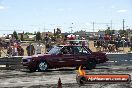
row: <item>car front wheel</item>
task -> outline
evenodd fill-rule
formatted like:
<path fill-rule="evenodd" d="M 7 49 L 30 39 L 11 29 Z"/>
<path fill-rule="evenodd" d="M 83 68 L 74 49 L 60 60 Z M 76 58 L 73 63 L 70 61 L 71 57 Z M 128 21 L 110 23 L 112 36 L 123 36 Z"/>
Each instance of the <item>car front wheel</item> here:
<path fill-rule="evenodd" d="M 96 61 L 88 61 L 87 66 L 86 64 L 86 69 L 89 70 L 94 69 L 96 66 Z"/>
<path fill-rule="evenodd" d="M 48 65 L 46 61 L 41 61 L 38 65 L 38 71 L 47 71 L 48 67 Z"/>

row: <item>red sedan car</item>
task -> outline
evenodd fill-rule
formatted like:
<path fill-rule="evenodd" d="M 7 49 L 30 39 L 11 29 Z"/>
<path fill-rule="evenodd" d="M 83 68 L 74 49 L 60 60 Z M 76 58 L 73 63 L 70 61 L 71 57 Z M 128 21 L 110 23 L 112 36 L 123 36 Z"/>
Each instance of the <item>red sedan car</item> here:
<path fill-rule="evenodd" d="M 35 70 L 41 71 L 45 71 L 49 69 L 49 68 L 53 68 L 68 67 L 79 67 L 81 64 L 84 68 L 85 67 L 90 70 L 91 69 L 95 68 L 96 66 L 96 64 L 103 63 L 109 60 L 107 58 L 105 54 L 106 53 L 97 52 L 93 52 L 88 48 L 84 46 L 78 45 L 58 45 L 60 46 L 56 46 L 49 51 L 49 52 L 45 54 L 35 55 L 37 56 L 24 57 L 22 58 L 22 62 L 23 66 L 30 70 L 31 71 L 37 71 Z"/>

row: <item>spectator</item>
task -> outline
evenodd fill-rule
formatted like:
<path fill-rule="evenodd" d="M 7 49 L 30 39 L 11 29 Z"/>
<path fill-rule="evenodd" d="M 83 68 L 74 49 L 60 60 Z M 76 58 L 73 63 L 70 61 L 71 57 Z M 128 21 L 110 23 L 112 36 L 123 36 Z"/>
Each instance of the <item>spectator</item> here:
<path fill-rule="evenodd" d="M 7 53 L 9 56 L 10 58 L 12 55 L 12 48 L 10 44 L 9 47 L 7 49 Z"/>
<path fill-rule="evenodd" d="M 27 51 L 28 56 L 34 55 L 35 50 L 33 45 L 30 43 L 27 47 L 26 49 Z"/>
<path fill-rule="evenodd" d="M 132 51 L 132 37 L 131 35 L 130 42 L 130 51 Z"/>
<path fill-rule="evenodd" d="M 82 36 L 82 46 L 87 46 L 86 43 L 85 37 L 84 39 Z"/>
<path fill-rule="evenodd" d="M 46 49 L 46 51 L 48 51 L 50 47 L 50 39 L 48 34 L 46 34 L 46 36 L 44 38 L 45 45 Z"/>
<path fill-rule="evenodd" d="M 18 56 L 17 45 L 18 44 L 14 43 L 12 51 L 13 52 L 12 56 Z"/>
<path fill-rule="evenodd" d="M 43 46 L 39 43 L 38 43 L 35 48 L 35 54 L 41 54 L 41 49 Z"/>
<path fill-rule="evenodd" d="M 19 45 L 17 48 L 18 52 L 18 56 L 23 56 L 24 54 L 24 49 Z"/>
<path fill-rule="evenodd" d="M 0 43 L 0 56 L 1 58 L 2 50 L 2 43 Z"/>

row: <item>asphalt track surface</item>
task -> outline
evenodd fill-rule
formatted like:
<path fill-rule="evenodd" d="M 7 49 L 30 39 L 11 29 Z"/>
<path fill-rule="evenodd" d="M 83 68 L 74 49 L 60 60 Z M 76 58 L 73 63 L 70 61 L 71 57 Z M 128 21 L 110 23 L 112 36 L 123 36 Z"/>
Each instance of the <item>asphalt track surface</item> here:
<path fill-rule="evenodd" d="M 123 83 L 119 83 L 111 84 L 105 83 L 91 84 L 87 84 L 83 86 L 79 86 L 76 81 L 76 79 L 77 71 L 73 68 L 63 68 L 59 69 L 51 69 L 47 72 L 34 72 L 32 73 L 25 69 L 17 70 L 0 70 L 0 88 L 57 88 L 58 79 L 61 78 L 62 88 L 132 88 L 132 82 L 128 83 L 130 84 Z M 107 74 L 128 74 L 132 75 L 132 65 L 130 64 L 112 64 L 107 63 L 103 64 L 97 65 L 96 69 L 91 70 L 87 70 L 85 71 L 89 74 Z"/>

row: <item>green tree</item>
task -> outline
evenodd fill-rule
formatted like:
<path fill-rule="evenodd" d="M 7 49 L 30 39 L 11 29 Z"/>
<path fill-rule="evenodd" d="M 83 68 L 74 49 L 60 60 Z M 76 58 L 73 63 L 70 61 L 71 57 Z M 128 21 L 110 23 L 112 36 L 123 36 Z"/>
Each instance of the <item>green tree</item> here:
<path fill-rule="evenodd" d="M 40 31 L 39 33 L 38 31 L 36 34 L 36 41 L 42 40 L 41 35 Z"/>
<path fill-rule="evenodd" d="M 123 36 L 127 36 L 128 34 L 129 33 L 125 30 L 119 30 L 119 34 L 123 37 Z"/>
<path fill-rule="evenodd" d="M 34 35 L 36 35 L 36 31 L 34 31 Z"/>
<path fill-rule="evenodd" d="M 57 33 L 58 35 L 61 34 L 61 30 L 62 29 L 58 28 L 57 29 L 56 35 Z"/>
<path fill-rule="evenodd" d="M 62 38 L 61 31 L 61 29 L 59 28 L 55 29 L 54 30 L 54 38 L 52 39 L 56 40 L 58 38 Z"/>
<path fill-rule="evenodd" d="M 13 38 L 14 36 L 17 41 L 18 39 L 18 35 L 16 31 L 13 32 Z"/>
<path fill-rule="evenodd" d="M 25 35 L 33 35 L 33 33 L 27 32 L 26 31 Z"/>
<path fill-rule="evenodd" d="M 105 32 L 106 34 L 110 35 L 114 34 L 114 30 L 106 29 Z"/>
<path fill-rule="evenodd" d="M 61 34 L 61 29 L 59 28 L 57 28 L 55 33 L 55 28 L 54 31 L 54 35 L 56 36 L 60 34 Z"/>

